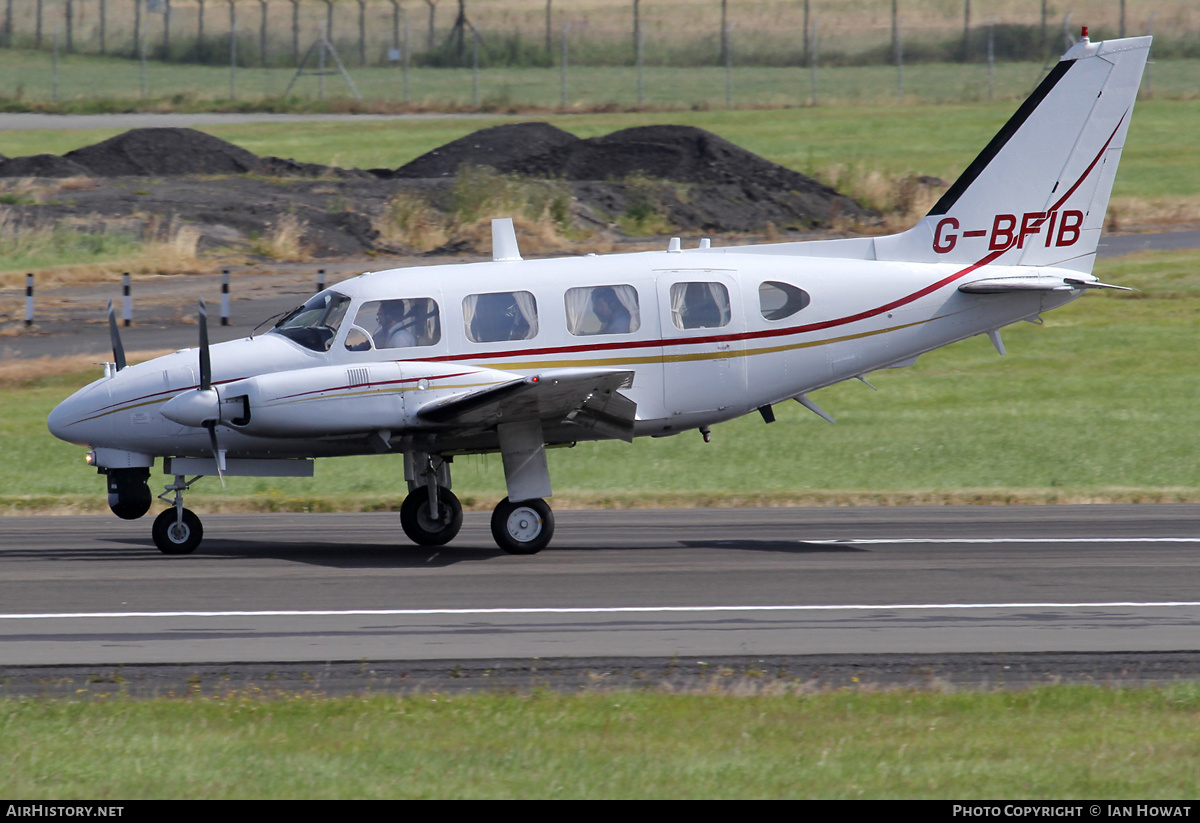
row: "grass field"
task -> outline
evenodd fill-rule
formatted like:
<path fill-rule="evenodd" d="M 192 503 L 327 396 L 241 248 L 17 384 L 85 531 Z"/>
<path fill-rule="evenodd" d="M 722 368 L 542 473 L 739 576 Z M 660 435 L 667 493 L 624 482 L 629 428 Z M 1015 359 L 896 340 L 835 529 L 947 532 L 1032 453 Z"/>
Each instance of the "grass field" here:
<path fill-rule="evenodd" d="M 640 76 L 634 66 L 568 66 L 565 101 L 561 68 L 489 68 L 476 73 L 469 68 L 411 69 L 406 96 L 403 71 L 390 67 L 353 68 L 349 76 L 363 101 L 359 102 L 341 75 L 296 77 L 293 68 L 245 68 L 148 62 L 144 71 L 139 61 L 77 54 L 61 57 L 55 70 L 50 53 L 0 49 L 0 111 L 43 110 L 87 113 L 105 111 L 318 110 L 351 111 L 563 109 L 569 111 L 639 107 L 674 110 L 762 107 L 849 105 L 882 105 L 1023 99 L 1046 72 L 1045 62 L 998 62 L 992 75 L 985 64 L 917 63 L 898 70 L 888 65 L 819 67 L 814 74 L 810 67 L 734 66 L 728 77 L 724 67 L 646 66 Z M 1200 87 L 1200 59 L 1174 59 L 1153 63 L 1143 85 L 1144 95 L 1167 99 L 1194 99 Z"/>
<path fill-rule="evenodd" d="M 757 682 L 741 684 L 739 693 L 676 695 L 656 693 L 368 696 L 330 699 L 199 690 L 188 699 L 72 701 L 0 700 L 0 751 L 6 752 L 0 792 L 9 799 L 118 801 L 132 799 L 605 798 L 686 799 L 783 798 L 938 798 L 959 800 L 1192 799 L 1200 789 L 1200 740 L 1195 733 L 1200 693 L 1194 684 L 1139 690 L 1092 687 L 1044 687 L 1016 693 L 853 692 L 806 694 L 801 684 L 779 683 L 768 672 Z"/>

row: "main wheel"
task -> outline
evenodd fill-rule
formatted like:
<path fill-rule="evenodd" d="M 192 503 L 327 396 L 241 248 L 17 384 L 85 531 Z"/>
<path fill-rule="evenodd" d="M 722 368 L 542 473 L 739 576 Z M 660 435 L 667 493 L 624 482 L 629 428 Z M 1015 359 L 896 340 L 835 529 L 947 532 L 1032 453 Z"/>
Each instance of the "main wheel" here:
<path fill-rule="evenodd" d="M 496 506 L 491 519 L 491 528 L 494 539 L 501 549 L 507 553 L 517 555 L 530 555 L 538 552 L 549 544 L 554 532 L 554 516 L 549 506 L 543 499 L 535 499 L 514 503 L 505 498 Z"/>
<path fill-rule="evenodd" d="M 190 554 L 199 546 L 203 537 L 203 529 L 200 519 L 191 511 L 186 508 L 182 510 L 182 519 L 178 517 L 175 508 L 169 508 L 160 513 L 155 519 L 152 529 L 152 535 L 156 545 L 162 553 L 172 555 Z"/>
<path fill-rule="evenodd" d="M 418 545 L 433 546 L 446 544 L 456 536 L 461 528 L 463 516 L 461 503 L 451 491 L 444 487 L 438 487 L 438 504 L 439 516 L 436 521 L 431 518 L 428 489 L 418 488 L 407 496 L 402 504 L 400 511 L 401 524 L 407 536 Z"/>

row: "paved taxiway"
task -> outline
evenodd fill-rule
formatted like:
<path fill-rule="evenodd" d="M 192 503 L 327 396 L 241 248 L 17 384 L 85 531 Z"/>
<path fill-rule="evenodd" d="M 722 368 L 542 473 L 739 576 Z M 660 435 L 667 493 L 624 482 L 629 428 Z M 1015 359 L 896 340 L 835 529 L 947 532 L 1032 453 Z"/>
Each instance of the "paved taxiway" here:
<path fill-rule="evenodd" d="M 393 514 L 232 515 L 205 517 L 206 540 L 195 555 L 160 556 L 149 539 L 149 519 L 130 523 L 105 516 L 0 518 L 0 661 L 9 666 L 216 662 L 492 659 L 998 652 L 1154 652 L 1198 649 L 1200 639 L 1200 505 L 882 508 L 560 512 L 554 546 L 533 558 L 503 556 L 490 541 L 486 514 L 470 512 L 455 544 L 434 550 L 408 545 Z"/>

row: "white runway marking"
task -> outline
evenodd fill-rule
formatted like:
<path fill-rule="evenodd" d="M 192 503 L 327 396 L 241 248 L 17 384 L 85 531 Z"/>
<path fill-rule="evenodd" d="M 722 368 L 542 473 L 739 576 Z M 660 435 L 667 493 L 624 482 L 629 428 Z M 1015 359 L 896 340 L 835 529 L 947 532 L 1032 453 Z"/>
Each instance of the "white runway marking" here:
<path fill-rule="evenodd" d="M 1200 601 L 1164 601 L 1158 602 L 1111 601 L 1067 603 L 1044 602 L 952 604 L 849 604 L 827 605 L 690 606 L 569 607 L 422 609 L 320 610 L 204 611 L 54 613 L 38 614 L 0 614 L 0 620 L 79 619 L 193 617 L 197 618 L 242 617 L 395 616 L 423 616 L 456 615 L 463 616 L 585 614 L 661 613 L 877 611 L 1021 609 L 1041 608 L 1064 609 L 1125 608 L 1147 609 L 1200 606 Z"/>
<path fill-rule="evenodd" d="M 1200 537 L 1122 538 L 1097 538 L 890 538 L 811 540 L 801 540 L 797 542 L 815 545 L 867 545 L 890 544 L 1058 544 L 1081 543 L 1089 544 L 1106 543 L 1200 543 Z"/>

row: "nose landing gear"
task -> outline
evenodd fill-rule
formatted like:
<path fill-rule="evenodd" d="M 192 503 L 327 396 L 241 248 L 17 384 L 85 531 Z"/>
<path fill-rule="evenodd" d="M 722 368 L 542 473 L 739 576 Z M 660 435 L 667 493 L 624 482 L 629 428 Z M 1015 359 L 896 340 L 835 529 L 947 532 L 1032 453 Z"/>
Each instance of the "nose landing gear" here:
<path fill-rule="evenodd" d="M 172 484 L 168 486 L 159 498 L 173 507 L 157 515 L 152 528 L 152 537 L 157 547 L 162 553 L 170 555 L 184 555 L 192 553 L 199 545 L 203 538 L 203 528 L 200 520 L 194 512 L 183 507 L 183 492 L 201 478 L 197 477 L 188 482 L 183 475 L 176 475 Z"/>

